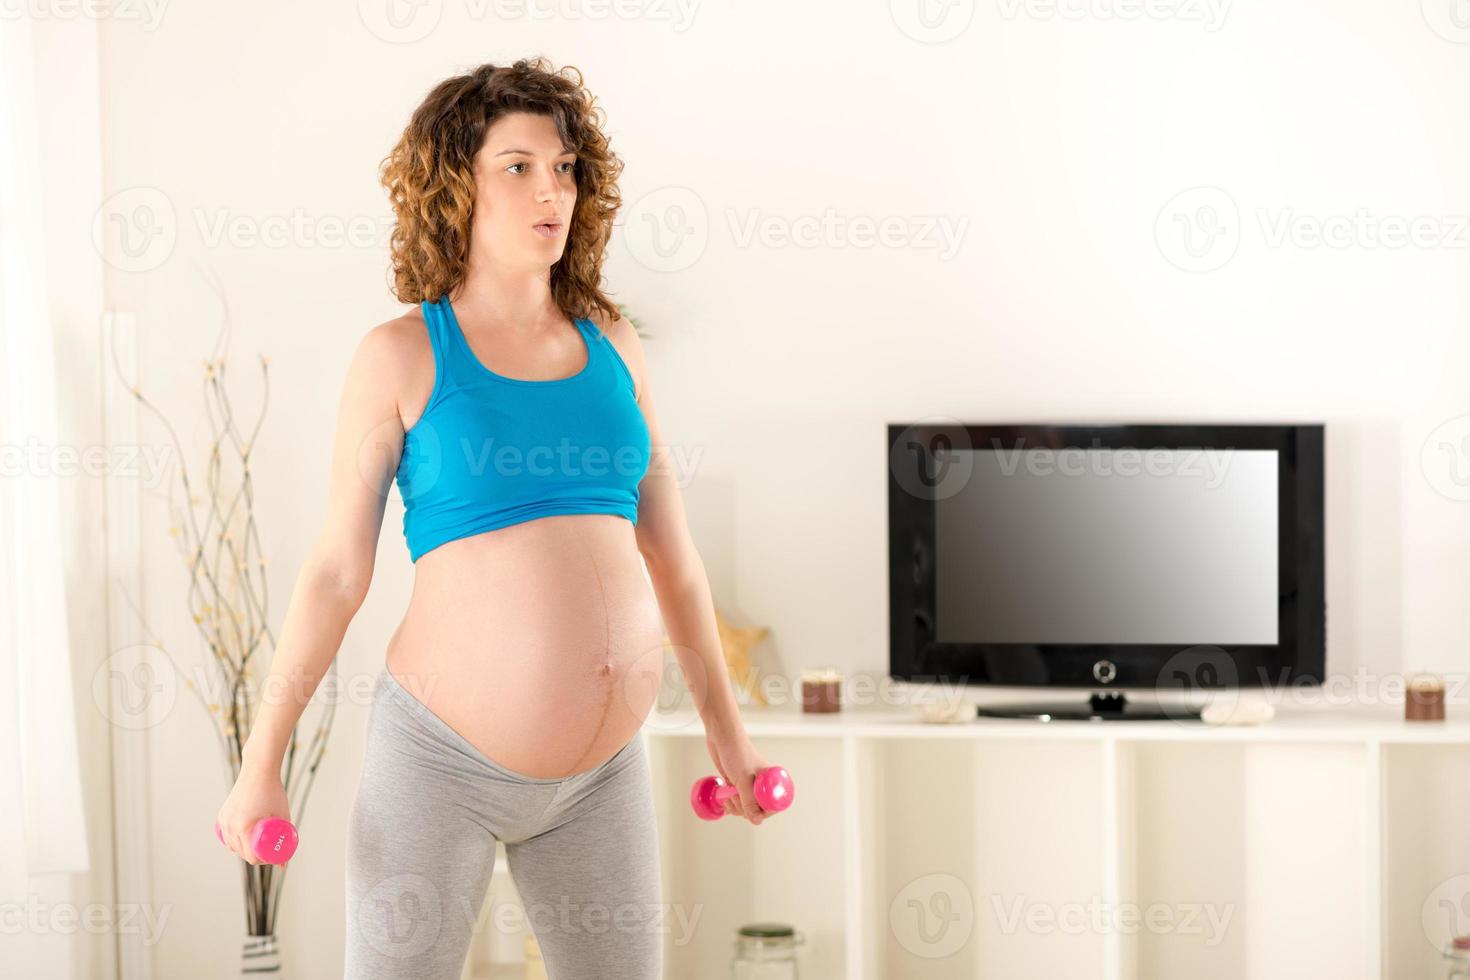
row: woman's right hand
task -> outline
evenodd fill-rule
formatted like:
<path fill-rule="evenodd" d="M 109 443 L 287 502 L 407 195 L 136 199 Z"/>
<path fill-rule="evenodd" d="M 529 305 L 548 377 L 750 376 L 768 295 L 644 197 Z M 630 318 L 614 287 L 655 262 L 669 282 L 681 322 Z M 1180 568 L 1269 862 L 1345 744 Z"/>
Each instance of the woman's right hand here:
<path fill-rule="evenodd" d="M 266 863 L 257 857 L 249 847 L 251 831 L 260 820 L 271 817 L 290 820 L 288 800 L 278 773 L 254 769 L 247 764 L 242 769 L 230 793 L 216 816 L 221 835 L 227 847 L 253 866 Z"/>

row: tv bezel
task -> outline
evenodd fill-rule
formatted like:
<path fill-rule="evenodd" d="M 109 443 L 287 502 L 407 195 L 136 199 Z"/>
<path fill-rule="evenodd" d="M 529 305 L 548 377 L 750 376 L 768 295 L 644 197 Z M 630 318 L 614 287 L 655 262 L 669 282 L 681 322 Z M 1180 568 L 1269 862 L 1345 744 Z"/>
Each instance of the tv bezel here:
<path fill-rule="evenodd" d="M 1324 426 L 1320 424 L 1000 424 L 947 422 L 888 423 L 887 428 L 888 472 L 890 676 L 893 680 L 954 685 L 1156 691 L 1321 685 L 1325 670 Z M 1091 644 L 942 643 L 935 639 L 934 500 L 905 489 L 921 479 L 919 454 L 913 453 L 915 471 L 899 474 L 899 440 L 932 449 L 943 438 L 952 446 L 1019 448 L 1062 448 L 1211 449 L 1274 450 L 1278 452 L 1278 642 L 1273 644 Z"/>

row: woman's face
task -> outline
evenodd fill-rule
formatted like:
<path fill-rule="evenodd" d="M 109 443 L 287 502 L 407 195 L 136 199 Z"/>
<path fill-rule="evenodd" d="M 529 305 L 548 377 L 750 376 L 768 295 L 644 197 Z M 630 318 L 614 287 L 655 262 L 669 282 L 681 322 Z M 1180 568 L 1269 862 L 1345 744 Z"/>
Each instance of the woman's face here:
<path fill-rule="evenodd" d="M 576 155 L 563 147 L 554 122 L 549 116 L 519 112 L 502 115 L 491 124 L 475 162 L 477 196 L 473 210 L 471 234 L 474 246 L 486 254 L 493 268 L 521 268 L 545 271 L 562 257 L 577 193 L 574 168 Z"/>

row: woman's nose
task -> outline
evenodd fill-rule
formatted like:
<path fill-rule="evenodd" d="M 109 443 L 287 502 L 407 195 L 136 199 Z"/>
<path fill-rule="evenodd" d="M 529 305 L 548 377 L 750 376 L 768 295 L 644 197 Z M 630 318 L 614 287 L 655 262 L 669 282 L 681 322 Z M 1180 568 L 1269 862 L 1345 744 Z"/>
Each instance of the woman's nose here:
<path fill-rule="evenodd" d="M 537 201 L 554 201 L 559 198 L 563 191 L 555 176 L 551 174 L 543 174 L 539 179 L 537 185 Z"/>

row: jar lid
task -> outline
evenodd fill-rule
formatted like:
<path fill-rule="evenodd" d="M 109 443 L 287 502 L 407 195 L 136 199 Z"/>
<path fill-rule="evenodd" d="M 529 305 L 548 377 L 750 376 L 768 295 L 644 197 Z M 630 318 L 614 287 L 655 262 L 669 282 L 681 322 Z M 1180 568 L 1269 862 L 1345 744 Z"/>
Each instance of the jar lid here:
<path fill-rule="evenodd" d="M 738 933 L 740 937 L 762 940 L 788 940 L 794 938 L 794 927 L 781 923 L 755 923 L 745 925 L 739 928 Z"/>

